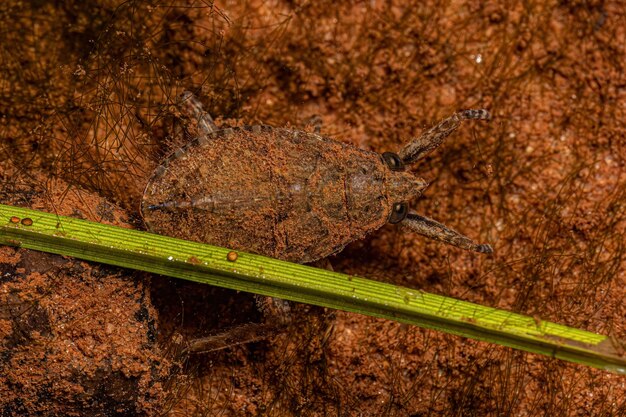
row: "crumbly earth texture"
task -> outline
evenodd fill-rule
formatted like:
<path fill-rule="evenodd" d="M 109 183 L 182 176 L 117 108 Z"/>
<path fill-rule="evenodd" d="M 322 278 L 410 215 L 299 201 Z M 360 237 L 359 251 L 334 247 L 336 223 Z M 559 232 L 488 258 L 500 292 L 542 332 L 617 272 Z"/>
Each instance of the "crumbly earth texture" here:
<path fill-rule="evenodd" d="M 27 2 L 11 0 L 0 3 L 0 118 L 0 198 L 63 213 L 109 213 L 98 206 L 103 197 L 121 207 L 125 218 L 137 220 L 143 191 L 159 160 L 188 141 L 189 125 L 174 106 L 178 93 L 191 89 L 221 126 L 265 124 L 292 129 L 322 123 L 322 134 L 366 150 L 397 152 L 409 138 L 459 109 L 488 108 L 494 117 L 489 123 L 467 124 L 412 170 L 431 183 L 421 198 L 410 202 L 414 210 L 494 247 L 495 255 L 486 257 L 423 240 L 404 228 L 385 226 L 330 258 L 336 270 L 513 311 L 626 340 L 626 152 L 626 6 L 623 1 L 375 1 L 361 2 L 262 0 L 175 3 L 166 1 Z M 332 321 L 314 309 L 296 307 L 294 325 L 270 340 L 184 358 L 178 376 L 162 387 L 167 397 L 154 391 L 151 366 L 179 356 L 181 343 L 241 324 L 263 321 L 251 296 L 157 277 L 147 281 L 123 271 L 105 269 L 110 279 L 93 278 L 95 266 L 64 259 L 55 277 L 37 267 L 51 258 L 5 248 L 2 253 L 2 301 L 0 327 L 2 349 L 0 381 L 3 415 L 23 415 L 22 406 L 46 416 L 73 406 L 65 397 L 93 406 L 90 415 L 351 416 L 501 415 L 532 416 L 626 415 L 626 383 L 623 376 L 389 321 L 338 312 Z M 156 344 L 151 346 L 145 323 L 133 314 L 143 304 L 155 318 Z M 95 308 L 55 315 L 68 301 L 93 304 Z M 105 405 L 94 392 L 95 387 L 118 387 Z M 102 288 L 114 295 L 110 302 L 95 302 L 89 294 Z M 22 334 L 12 318 L 29 302 Z M 79 190 L 96 198 L 81 206 L 72 195 Z M 123 334 L 123 344 L 106 333 L 107 321 Z M 97 359 L 103 359 L 112 373 L 98 374 Z M 54 205 L 30 204 L 36 194 Z M 112 358 L 125 357 L 126 369 Z M 47 291 L 52 278 L 60 283 Z"/>
<path fill-rule="evenodd" d="M 156 312 L 152 306 L 145 276 L 116 268 L 19 248 L 1 246 L 0 251 L 0 395 L 0 416 L 34 416 L 85 415 L 98 416 L 153 415 L 161 409 L 167 396 L 164 387 L 171 365 L 160 353 L 156 341 Z M 56 193 L 48 193 L 40 184 L 46 177 L 26 178 L 16 169 L 5 163 L 1 175 L 5 193 L 0 196 L 0 203 L 22 206 L 120 226 L 128 226 L 126 217 L 122 211 L 102 198 L 79 190 L 71 190 L 63 180 L 53 180 Z"/>

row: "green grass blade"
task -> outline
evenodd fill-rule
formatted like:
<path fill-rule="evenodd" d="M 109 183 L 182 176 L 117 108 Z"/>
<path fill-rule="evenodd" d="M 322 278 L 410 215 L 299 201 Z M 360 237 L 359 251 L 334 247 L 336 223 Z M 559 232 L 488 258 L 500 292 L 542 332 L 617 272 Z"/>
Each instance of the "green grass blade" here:
<path fill-rule="evenodd" d="M 398 286 L 241 252 L 234 262 L 227 259 L 228 249 L 176 239 L 149 233 L 101 224 L 12 206 L 0 205 L 0 244 L 16 246 L 165 275 L 227 288 L 266 295 L 399 321 L 557 358 L 611 371 L 626 374 L 626 358 L 622 349 L 624 342 L 613 340 L 609 337 L 501 310 Z"/>

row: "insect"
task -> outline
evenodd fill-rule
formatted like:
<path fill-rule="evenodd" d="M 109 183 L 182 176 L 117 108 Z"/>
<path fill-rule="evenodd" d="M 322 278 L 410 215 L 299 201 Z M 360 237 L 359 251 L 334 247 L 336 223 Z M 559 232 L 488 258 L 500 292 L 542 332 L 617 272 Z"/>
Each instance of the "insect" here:
<path fill-rule="evenodd" d="M 341 251 L 348 243 L 360 239 L 388 222 L 406 226 L 419 234 L 468 250 L 485 253 L 492 253 L 491 245 L 480 244 L 436 221 L 409 211 L 408 202 L 420 196 L 428 183 L 406 169 L 434 150 L 465 120 L 491 118 L 487 110 L 467 110 L 456 113 L 407 143 L 398 153 L 387 152 L 380 154 L 342 143 L 316 133 L 259 125 L 219 130 L 191 92 L 184 92 L 180 99 L 181 112 L 187 113 L 197 126 L 198 134 L 194 139 L 165 158 L 153 173 L 145 189 L 141 206 L 142 215 L 149 228 L 156 233 L 242 250 L 299 263 L 310 263 Z"/>

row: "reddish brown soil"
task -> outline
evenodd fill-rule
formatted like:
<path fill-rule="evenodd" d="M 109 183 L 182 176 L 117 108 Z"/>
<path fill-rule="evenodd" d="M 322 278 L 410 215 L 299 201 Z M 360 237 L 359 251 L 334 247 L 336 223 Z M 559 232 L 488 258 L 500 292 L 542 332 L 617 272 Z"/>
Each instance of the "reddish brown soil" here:
<path fill-rule="evenodd" d="M 161 409 L 165 396 L 162 385 L 171 367 L 168 360 L 160 355 L 156 343 L 155 312 L 150 300 L 149 281 L 145 275 L 103 265 L 93 264 L 70 258 L 22 249 L 0 246 L 0 338 L 1 342 L 0 415 L 72 415 L 155 414 Z M 29 179 L 5 162 L 1 175 L 5 191 L 0 198 L 2 204 L 25 205 L 45 211 L 122 226 L 127 225 L 124 213 L 101 198 L 70 187 L 60 179 L 51 179 L 47 189 L 41 185 L 47 179 L 40 175 Z"/>
<path fill-rule="evenodd" d="M 618 1 L 558 2 L 370 1 L 360 3 L 246 0 L 179 7 L 163 2 L 21 2 L 10 0 L 0 4 L 0 56 L 0 158 L 0 201 L 138 227 L 139 201 L 148 176 L 162 155 L 184 142 L 172 103 L 181 89 L 192 88 L 221 125 L 264 123 L 279 126 L 306 126 L 314 115 L 323 119 L 322 134 L 374 151 L 398 150 L 406 140 L 459 108 L 489 108 L 495 117 L 490 123 L 470 123 L 414 169 L 432 184 L 412 208 L 495 247 L 495 256 L 481 256 L 427 241 L 402 228 L 386 226 L 332 258 L 334 269 L 534 316 L 626 340 L 626 152 L 626 3 Z M 153 277 L 150 281 L 130 272 L 6 248 L 1 250 L 0 309 L 0 415 L 57 415 L 64 412 L 95 415 L 156 415 L 157 408 L 171 415 L 379 415 L 402 416 L 447 415 L 626 415 L 626 381 L 623 376 L 393 322 L 338 312 L 334 318 L 315 309 L 297 308 L 298 317 L 309 317 L 273 339 L 186 359 L 182 372 L 174 365 L 181 340 L 200 337 L 234 325 L 262 320 L 250 296 Z M 151 343 L 147 323 L 154 319 L 159 343 Z M 98 398 L 93 387 L 109 386 Z M 26 317 L 24 327 L 17 327 L 18 317 Z"/>

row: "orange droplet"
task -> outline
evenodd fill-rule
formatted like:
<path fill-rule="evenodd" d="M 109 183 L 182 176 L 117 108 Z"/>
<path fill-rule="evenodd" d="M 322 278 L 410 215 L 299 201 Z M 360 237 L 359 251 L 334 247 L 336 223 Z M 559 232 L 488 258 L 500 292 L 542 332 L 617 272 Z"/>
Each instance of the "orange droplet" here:
<path fill-rule="evenodd" d="M 15 216 L 13 216 L 10 218 L 10 222 L 16 224 L 20 222 L 20 218 Z"/>
<path fill-rule="evenodd" d="M 25 226 L 31 226 L 33 224 L 33 220 L 29 218 L 25 218 L 21 220 L 21 224 Z"/>
<path fill-rule="evenodd" d="M 227 260 L 231 262 L 235 262 L 237 260 L 238 256 L 237 252 L 233 251 L 230 251 L 227 255 Z"/>

